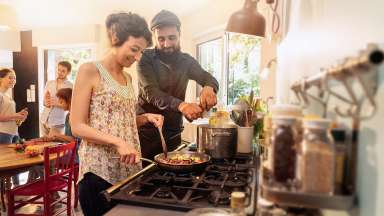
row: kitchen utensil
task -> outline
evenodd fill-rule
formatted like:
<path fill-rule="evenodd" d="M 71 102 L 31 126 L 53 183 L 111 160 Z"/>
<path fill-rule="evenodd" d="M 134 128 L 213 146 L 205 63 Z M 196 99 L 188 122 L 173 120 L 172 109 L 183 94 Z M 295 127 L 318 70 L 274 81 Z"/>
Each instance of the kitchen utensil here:
<path fill-rule="evenodd" d="M 186 158 L 191 157 L 200 158 L 198 159 L 202 162 L 190 164 L 172 164 L 163 162 L 162 159 L 166 159 L 163 153 L 159 154 L 154 157 L 154 161 L 151 160 L 146 158 L 141 158 L 141 160 L 149 162 L 155 164 L 160 168 L 165 170 L 177 172 L 188 172 L 201 170 L 205 168 L 207 164 L 210 160 L 210 156 L 206 154 L 197 152 L 188 152 L 174 151 L 168 153 L 168 157 L 171 158 L 175 157 L 177 155 L 178 157 L 182 157 Z"/>
<path fill-rule="evenodd" d="M 158 166 L 159 168 L 170 171 L 179 172 L 185 172 L 196 171 L 204 169 L 207 164 L 210 160 L 210 156 L 204 153 L 184 151 L 174 151 L 168 153 L 168 158 L 172 158 L 176 156 L 186 158 L 192 157 L 197 158 L 202 162 L 190 164 L 172 164 L 163 162 L 163 159 L 166 159 L 163 153 L 161 153 L 155 156 L 153 161 L 152 160 L 145 158 L 140 158 L 140 160 L 145 161 Z M 112 157 L 112 159 L 120 159 L 120 157 Z"/>
<path fill-rule="evenodd" d="M 213 127 L 208 124 L 202 124 L 198 126 L 198 130 L 197 135 L 198 137 L 197 142 L 198 148 L 198 152 L 203 152 L 208 154 L 212 157 L 216 159 L 228 158 L 232 158 L 236 154 L 237 150 L 237 125 L 227 125 L 224 127 Z"/>
<path fill-rule="evenodd" d="M 164 137 L 162 132 L 162 128 L 159 127 L 158 130 L 160 135 L 162 147 L 165 159 L 166 157 L 167 159 L 167 148 Z"/>

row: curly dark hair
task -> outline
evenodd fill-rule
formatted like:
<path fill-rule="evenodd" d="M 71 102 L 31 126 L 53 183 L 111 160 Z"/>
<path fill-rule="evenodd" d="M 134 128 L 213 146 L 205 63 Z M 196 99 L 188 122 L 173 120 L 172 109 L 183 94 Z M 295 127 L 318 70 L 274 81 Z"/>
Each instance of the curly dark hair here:
<path fill-rule="evenodd" d="M 148 25 L 144 18 L 143 18 L 137 14 L 129 12 L 129 13 L 122 12 L 120 13 L 114 13 L 109 15 L 106 20 L 106 26 L 108 34 L 108 37 L 110 41 L 112 46 L 120 46 L 131 36 L 136 38 L 143 37 L 147 42 L 148 47 L 152 46 L 152 35 L 149 29 L 148 30 Z M 112 35 L 116 35 L 117 41 L 113 43 L 112 40 Z"/>

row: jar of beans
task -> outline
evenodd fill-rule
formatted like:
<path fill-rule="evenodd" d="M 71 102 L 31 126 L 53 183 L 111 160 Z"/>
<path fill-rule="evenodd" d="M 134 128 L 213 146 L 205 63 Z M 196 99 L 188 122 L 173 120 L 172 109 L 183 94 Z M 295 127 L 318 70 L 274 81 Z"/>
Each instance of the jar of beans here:
<path fill-rule="evenodd" d="M 272 164 L 272 172 L 273 180 L 280 183 L 286 183 L 290 180 L 294 180 L 295 176 L 296 156 L 296 152 L 295 148 L 296 138 L 297 134 L 295 125 L 296 119 L 295 117 L 287 116 L 276 116 L 272 118 L 272 132 L 271 136 Z"/>

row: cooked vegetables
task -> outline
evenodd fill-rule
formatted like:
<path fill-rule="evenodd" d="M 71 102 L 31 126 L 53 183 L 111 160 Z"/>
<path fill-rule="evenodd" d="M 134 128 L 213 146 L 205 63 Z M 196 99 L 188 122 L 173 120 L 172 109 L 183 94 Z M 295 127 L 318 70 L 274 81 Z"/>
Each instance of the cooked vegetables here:
<path fill-rule="evenodd" d="M 193 156 L 180 154 L 181 155 L 178 154 L 174 155 L 173 155 L 166 158 L 158 158 L 159 162 L 166 164 L 173 165 L 187 165 L 198 164 L 204 162 L 200 157 Z"/>

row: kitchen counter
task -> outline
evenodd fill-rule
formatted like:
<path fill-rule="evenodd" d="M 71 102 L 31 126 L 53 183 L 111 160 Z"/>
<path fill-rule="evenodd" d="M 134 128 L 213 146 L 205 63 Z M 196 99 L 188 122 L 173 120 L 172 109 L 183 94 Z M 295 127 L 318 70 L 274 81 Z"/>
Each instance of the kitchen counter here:
<path fill-rule="evenodd" d="M 135 216 L 147 216 L 151 215 L 155 216 L 181 216 L 186 214 L 186 212 L 175 211 L 160 209 L 154 208 L 140 207 L 138 206 L 126 205 L 119 204 L 104 215 L 106 216 L 120 216 L 124 215 Z"/>

